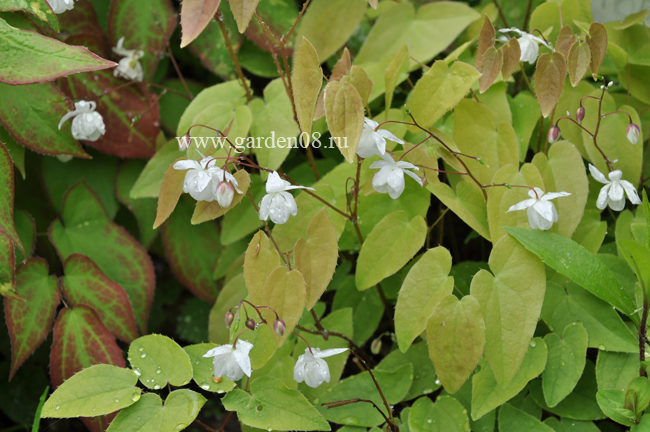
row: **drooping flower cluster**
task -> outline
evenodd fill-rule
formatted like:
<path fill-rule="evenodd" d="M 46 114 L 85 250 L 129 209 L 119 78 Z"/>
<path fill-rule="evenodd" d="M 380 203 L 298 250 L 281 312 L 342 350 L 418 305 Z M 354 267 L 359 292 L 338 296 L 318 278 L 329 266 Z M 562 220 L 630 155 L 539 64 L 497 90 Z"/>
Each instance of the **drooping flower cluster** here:
<path fill-rule="evenodd" d="M 517 28 L 504 28 L 499 30 L 502 33 L 514 33 L 518 35 L 517 41 L 520 47 L 520 61 L 532 64 L 536 62 L 539 52 L 539 44 L 543 45 L 550 49 L 552 49 L 551 45 L 541 38 L 529 33 L 523 31 Z"/>
<path fill-rule="evenodd" d="M 529 224 L 532 229 L 549 230 L 554 223 L 558 221 L 558 214 L 554 205 L 550 200 L 571 195 L 569 192 L 557 192 L 545 193 L 539 188 L 535 187 L 527 192 L 530 198 L 511 206 L 506 212 L 526 210 Z"/>
<path fill-rule="evenodd" d="M 143 69 L 139 60 L 144 56 L 144 52 L 141 50 L 133 50 L 125 49 L 123 45 L 125 37 L 121 37 L 119 40 L 117 45 L 112 49 L 115 53 L 123 57 L 119 62 L 117 67 L 114 70 L 114 76 L 133 81 L 143 81 Z"/>
<path fill-rule="evenodd" d="M 72 118 L 71 132 L 74 138 L 78 140 L 95 141 L 105 134 L 105 126 L 101 114 L 95 111 L 97 104 L 93 101 L 88 101 L 82 100 L 75 103 L 75 109 L 62 117 L 58 125 L 59 131 L 62 126 L 68 119 Z"/>
<path fill-rule="evenodd" d="M 294 189 L 314 189 L 308 187 L 293 185 L 287 181 L 282 179 L 276 171 L 273 171 L 268 177 L 266 184 L 266 193 L 261 202 L 259 208 L 259 220 L 268 220 L 269 218 L 276 224 L 283 224 L 287 222 L 290 216 L 295 216 L 298 210 L 296 202 L 294 198 L 288 191 Z"/>
<path fill-rule="evenodd" d="M 304 354 L 300 355 L 294 367 L 294 380 L 299 383 L 303 382 L 310 387 L 315 388 L 319 386 L 324 382 L 330 383 L 330 373 L 328 365 L 324 358 L 336 355 L 345 352 L 347 348 L 328 349 L 323 351 L 317 348 L 306 348 Z"/>
<path fill-rule="evenodd" d="M 234 196 L 234 192 L 242 193 L 238 188 L 238 183 L 235 177 L 228 172 L 216 166 L 217 160 L 211 157 L 203 157 L 201 161 L 189 160 L 181 160 L 176 162 L 172 167 L 177 170 L 188 170 L 184 178 L 183 191 L 190 194 L 195 200 L 208 202 L 217 201 L 221 207 L 227 207 L 232 203 Z"/>
<path fill-rule="evenodd" d="M 622 180 L 622 170 L 616 170 L 609 172 L 607 179 L 594 165 L 589 164 L 589 170 L 593 178 L 600 183 L 604 184 L 599 193 L 596 204 L 598 209 L 603 210 L 608 206 L 615 211 L 620 211 L 624 209 L 625 205 L 625 194 L 632 204 L 639 205 L 641 201 L 634 186 L 628 180 Z"/>
<path fill-rule="evenodd" d="M 74 8 L 74 0 L 46 0 L 52 9 L 55 14 L 60 14 Z"/>

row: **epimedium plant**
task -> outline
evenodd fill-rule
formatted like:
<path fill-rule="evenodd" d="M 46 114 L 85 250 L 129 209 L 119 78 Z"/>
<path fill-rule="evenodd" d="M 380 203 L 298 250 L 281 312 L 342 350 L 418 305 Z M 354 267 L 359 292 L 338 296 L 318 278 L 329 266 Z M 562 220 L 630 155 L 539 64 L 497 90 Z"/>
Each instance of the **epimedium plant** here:
<path fill-rule="evenodd" d="M 591 2 L 584 0 L 530 0 L 507 9 L 502 1 L 448 2 L 353 0 L 154 0 L 53 0 L 28 2 L 9 0 L 0 5 L 0 95 L 1 190 L 4 211 L 0 215 L 0 275 L 10 347 L 9 381 L 38 359 L 29 359 L 52 333 L 48 376 L 55 391 L 42 394 L 33 425 L 36 431 L 41 418 L 80 418 L 91 431 L 180 431 L 193 424 L 207 431 L 222 430 L 236 418 L 244 430 L 498 431 L 645 430 L 649 422 L 650 385 L 646 370 L 650 237 L 643 130 L 650 127 L 646 11 L 602 23 L 595 20 Z M 206 313 L 186 312 L 177 321 L 198 320 L 198 336 L 179 324 L 175 335 L 160 324 L 168 314 L 176 319 L 163 266 L 169 270 Z M 44 192 L 50 204 L 33 199 Z"/>

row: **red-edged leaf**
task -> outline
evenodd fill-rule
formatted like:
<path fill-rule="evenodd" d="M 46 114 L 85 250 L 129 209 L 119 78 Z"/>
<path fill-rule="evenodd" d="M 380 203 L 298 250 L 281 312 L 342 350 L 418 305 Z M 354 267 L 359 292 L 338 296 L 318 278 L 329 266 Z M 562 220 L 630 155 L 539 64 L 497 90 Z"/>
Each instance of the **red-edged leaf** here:
<path fill-rule="evenodd" d="M 47 262 L 39 258 L 33 258 L 18 268 L 16 274 L 16 292 L 20 298 L 5 297 L 4 309 L 6 321 L 10 336 L 12 351 L 12 362 L 9 376 L 10 380 L 17 370 L 23 363 L 45 339 L 50 331 L 60 299 L 60 294 L 57 279 L 49 275 Z"/>
<path fill-rule="evenodd" d="M 91 52 L 86 47 L 68 45 L 57 40 L 32 31 L 15 28 L 0 18 L 0 49 L 3 59 L 0 63 L 0 82 L 17 85 L 51 81 L 57 78 L 71 74 L 115 67 L 116 63 L 102 58 Z"/>
<path fill-rule="evenodd" d="M 72 254 L 66 260 L 64 266 L 65 275 L 62 280 L 63 295 L 71 306 L 83 305 L 93 310 L 107 329 L 119 339 L 128 342 L 138 337 L 138 333 L 132 308 L 127 294 L 121 286 L 107 277 L 91 259 L 84 255 L 78 254 Z"/>
<path fill-rule="evenodd" d="M 183 0 L 181 8 L 181 17 L 182 37 L 180 46 L 183 48 L 193 41 L 205 28 L 217 12 L 221 0 Z"/>
<path fill-rule="evenodd" d="M 153 75 L 159 60 L 177 23 L 177 15 L 170 0 L 112 0 L 111 2 L 108 20 L 108 32 L 111 46 L 116 46 L 119 39 L 124 36 L 124 48 L 142 50 L 145 54 L 141 61 L 144 71 L 145 79 L 150 79 Z"/>
<path fill-rule="evenodd" d="M 58 387 L 64 380 L 69 378 L 77 372 L 95 364 L 111 364 L 121 367 L 126 367 L 122 351 L 111 334 L 102 324 L 93 311 L 83 306 L 79 306 L 72 308 L 66 308 L 62 310 L 57 318 L 54 328 L 52 346 L 50 357 L 50 375 L 53 386 Z M 90 430 L 99 432 L 105 430 L 116 414 L 110 414 L 105 416 L 81 419 Z"/>
<path fill-rule="evenodd" d="M 84 183 L 80 183 L 69 190 L 64 199 L 62 221 L 56 219 L 49 228 L 50 240 L 54 245 L 63 262 L 73 253 L 79 253 L 88 256 L 101 270 L 106 276 L 123 287 L 129 297 L 138 329 L 142 333 L 146 333 L 146 325 L 155 287 L 153 265 L 147 253 L 137 241 L 123 228 L 111 222 L 107 217 L 97 198 Z"/>
<path fill-rule="evenodd" d="M 1 141 L 0 143 L 0 232 L 6 234 L 20 249 L 24 251 L 22 243 L 15 229 L 14 216 L 14 176 L 13 163 L 11 157 Z"/>
<path fill-rule="evenodd" d="M 3 295 L 13 293 L 15 282 L 15 250 L 13 242 L 5 234 L 0 234 L 0 295 Z"/>
<path fill-rule="evenodd" d="M 91 158 L 84 151 L 78 142 L 72 136 L 68 130 L 61 131 L 57 129 L 60 119 L 72 109 L 72 104 L 66 103 L 65 95 L 51 83 L 43 83 L 13 86 L 8 84 L 0 83 L 0 122 L 18 143 L 36 152 L 50 155 L 65 154 L 85 158 Z"/>
<path fill-rule="evenodd" d="M 59 30 L 59 24 L 57 18 L 57 16 L 45 0 L 3 0 L 0 4 L 0 12 L 11 11 L 23 11 L 28 13 L 42 21 L 49 24 L 51 28 L 58 32 Z"/>
<path fill-rule="evenodd" d="M 193 206 L 185 200 L 181 200 L 173 213 L 163 226 L 162 231 L 162 238 L 166 257 L 172 271 L 178 280 L 197 296 L 209 302 L 215 302 L 217 295 L 217 288 L 212 276 L 219 257 L 219 231 L 214 221 L 196 225 L 189 224 L 193 210 Z"/>
<path fill-rule="evenodd" d="M 93 52 L 105 58 L 109 58 L 113 55 L 107 39 L 102 29 L 99 25 L 95 9 L 90 0 L 75 0 L 75 7 L 71 10 L 59 15 L 58 18 L 63 32 L 60 36 L 65 43 L 73 45 L 82 45 L 87 47 Z"/>
<path fill-rule="evenodd" d="M 139 231 L 139 238 L 142 245 L 147 249 L 158 233 L 152 227 L 156 213 L 156 200 L 153 198 L 143 198 L 135 199 L 130 196 L 130 191 L 145 167 L 145 161 L 135 160 L 130 160 L 124 162 L 120 167 L 115 182 L 115 195 L 119 201 L 133 213 L 137 222 Z"/>
<path fill-rule="evenodd" d="M 157 96 L 150 93 L 143 93 L 141 89 L 130 86 L 116 88 L 123 85 L 123 81 L 116 78 L 108 71 L 99 71 L 91 74 L 82 74 L 73 76 L 61 81 L 62 88 L 70 97 L 76 100 L 82 99 L 97 101 L 97 110 L 103 117 L 106 129 L 106 134 L 96 141 L 84 143 L 96 148 L 101 152 L 125 158 L 147 158 L 155 154 L 155 143 L 159 130 L 159 108 Z M 68 134 L 70 126 L 64 125 L 61 130 Z M 106 90 L 108 94 L 102 96 Z"/>

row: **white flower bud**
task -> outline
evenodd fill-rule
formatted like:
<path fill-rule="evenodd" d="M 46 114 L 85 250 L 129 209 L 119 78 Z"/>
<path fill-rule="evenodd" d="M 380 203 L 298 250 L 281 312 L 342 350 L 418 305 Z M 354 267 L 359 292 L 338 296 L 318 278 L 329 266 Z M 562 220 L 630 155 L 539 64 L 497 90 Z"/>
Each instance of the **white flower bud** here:
<path fill-rule="evenodd" d="M 101 114 L 95 111 L 96 103 L 92 101 L 85 101 L 83 100 L 75 103 L 75 110 L 70 112 L 63 116 L 59 123 L 58 127 L 59 131 L 64 122 L 72 118 L 71 132 L 74 138 L 78 140 L 95 141 L 105 134 L 105 126 Z"/>

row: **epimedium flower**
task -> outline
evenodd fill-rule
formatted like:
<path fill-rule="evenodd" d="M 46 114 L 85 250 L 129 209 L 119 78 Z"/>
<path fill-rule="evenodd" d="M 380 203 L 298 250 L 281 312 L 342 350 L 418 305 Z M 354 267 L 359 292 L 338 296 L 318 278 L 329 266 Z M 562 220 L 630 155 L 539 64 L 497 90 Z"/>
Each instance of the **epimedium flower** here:
<path fill-rule="evenodd" d="M 550 49 L 553 49 L 547 42 L 540 38 L 517 28 L 505 28 L 498 30 L 502 33 L 507 33 L 511 32 L 519 35 L 518 41 L 520 48 L 520 61 L 532 64 L 536 62 L 539 52 L 539 43 Z"/>
<path fill-rule="evenodd" d="M 558 214 L 554 205 L 550 200 L 571 195 L 568 191 L 545 193 L 539 188 L 535 187 L 533 190 L 529 190 L 528 194 L 530 198 L 522 201 L 510 207 L 507 212 L 522 210 L 526 209 L 529 224 L 532 229 L 547 230 L 551 228 L 553 224 L 558 221 Z"/>
<path fill-rule="evenodd" d="M 639 205 L 641 201 L 634 186 L 628 180 L 622 180 L 622 170 L 615 170 L 608 173 L 608 179 L 593 165 L 589 163 L 589 170 L 593 178 L 597 181 L 605 185 L 601 189 L 598 196 L 596 204 L 598 209 L 603 210 L 608 206 L 615 211 L 620 211 L 624 209 L 625 205 L 625 194 L 632 204 Z"/>
<path fill-rule="evenodd" d="M 269 219 L 276 224 L 282 224 L 286 223 L 291 215 L 295 216 L 298 210 L 296 202 L 293 196 L 287 191 L 294 189 L 314 189 L 308 187 L 291 185 L 288 181 L 282 179 L 276 171 L 273 171 L 268 177 L 266 184 L 266 193 L 261 202 L 259 208 L 259 220 L 265 220 Z"/>
<path fill-rule="evenodd" d="M 626 137 L 631 144 L 635 144 L 638 142 L 640 135 L 640 130 L 638 126 L 634 123 L 629 123 L 626 129 Z"/>
<path fill-rule="evenodd" d="M 74 0 L 46 0 L 52 9 L 55 14 L 60 14 L 74 8 Z"/>
<path fill-rule="evenodd" d="M 251 363 L 249 353 L 253 347 L 253 344 L 244 340 L 237 340 L 235 346 L 228 344 L 219 346 L 208 351 L 203 357 L 213 357 L 213 375 L 216 377 L 225 377 L 232 381 L 238 381 L 245 375 L 250 377 L 252 372 Z"/>
<path fill-rule="evenodd" d="M 366 117 L 364 120 L 364 124 L 362 134 L 356 151 L 357 155 L 363 158 L 368 158 L 374 155 L 384 156 L 386 149 L 386 139 L 390 140 L 403 145 L 405 143 L 389 131 L 384 129 L 375 130 L 379 124 L 373 120 Z"/>
<path fill-rule="evenodd" d="M 235 191 L 242 195 L 242 191 L 238 189 L 238 182 L 234 176 L 225 170 L 220 170 L 216 175 L 218 183 L 216 187 L 215 198 L 219 205 L 224 208 L 229 207 L 233 200 Z"/>
<path fill-rule="evenodd" d="M 189 160 L 181 160 L 174 163 L 173 168 L 177 170 L 188 170 L 184 178 L 183 191 L 190 194 L 196 201 L 207 201 L 209 202 L 217 200 L 217 188 L 219 180 L 223 180 L 222 174 L 224 171 L 216 166 L 217 160 L 211 157 L 203 157 L 201 161 Z M 234 181 L 234 178 L 227 172 L 226 177 L 230 176 Z"/>
<path fill-rule="evenodd" d="M 315 388 L 319 386 L 324 382 L 330 382 L 330 373 L 328 365 L 324 358 L 336 355 L 346 351 L 348 348 L 341 348 L 329 349 L 322 351 L 317 348 L 306 348 L 305 353 L 299 356 L 294 368 L 294 380 L 299 383 L 303 382 L 310 387 Z"/>
<path fill-rule="evenodd" d="M 123 56 L 114 70 L 114 76 L 134 81 L 143 81 L 143 71 L 142 66 L 139 61 L 144 55 L 143 50 L 133 50 L 125 49 L 123 45 L 125 37 L 121 37 L 118 42 L 117 46 L 112 49 L 117 54 Z"/>
<path fill-rule="evenodd" d="M 59 131 L 62 126 L 68 119 L 72 118 L 71 132 L 74 138 L 78 140 L 95 141 L 105 133 L 105 126 L 101 114 L 95 111 L 97 104 L 93 101 L 88 101 L 83 100 L 74 103 L 75 109 L 62 117 L 58 125 Z"/>
<path fill-rule="evenodd" d="M 403 192 L 405 185 L 404 173 L 405 173 L 416 181 L 420 186 L 424 185 L 421 179 L 410 169 L 419 170 L 416 166 L 408 162 L 402 161 L 395 162 L 389 154 L 384 154 L 381 161 L 373 162 L 370 166 L 371 169 L 379 169 L 372 179 L 372 185 L 375 190 L 380 193 L 388 193 L 392 199 L 397 199 Z"/>

